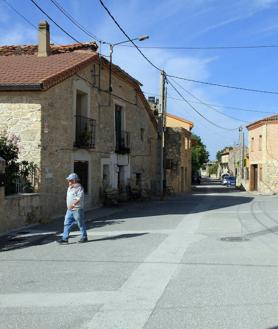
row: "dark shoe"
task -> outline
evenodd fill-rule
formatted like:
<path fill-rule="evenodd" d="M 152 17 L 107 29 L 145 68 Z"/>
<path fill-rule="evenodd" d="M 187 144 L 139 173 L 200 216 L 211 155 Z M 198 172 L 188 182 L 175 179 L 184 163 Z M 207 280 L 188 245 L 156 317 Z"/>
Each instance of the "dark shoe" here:
<path fill-rule="evenodd" d="M 57 243 L 62 244 L 68 244 L 68 239 L 59 238 L 61 239 L 57 240 Z"/>
<path fill-rule="evenodd" d="M 87 238 L 82 238 L 77 242 L 82 243 L 88 242 L 88 238 L 86 237 Z"/>

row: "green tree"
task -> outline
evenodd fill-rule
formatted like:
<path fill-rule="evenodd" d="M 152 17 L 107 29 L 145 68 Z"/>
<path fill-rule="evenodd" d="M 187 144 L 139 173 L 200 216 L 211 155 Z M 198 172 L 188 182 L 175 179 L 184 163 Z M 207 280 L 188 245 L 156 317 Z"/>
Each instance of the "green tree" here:
<path fill-rule="evenodd" d="M 221 161 L 221 154 L 227 149 L 231 150 L 232 149 L 234 148 L 230 146 L 227 146 L 217 152 L 216 155 L 217 162 L 220 163 Z"/>
<path fill-rule="evenodd" d="M 198 136 L 194 134 L 193 133 L 191 138 L 192 142 L 192 172 L 199 170 L 202 166 L 204 164 L 209 161 L 209 153 L 206 149 L 206 147 L 201 140 L 202 139 Z"/>
<path fill-rule="evenodd" d="M 217 173 L 218 168 L 218 164 L 214 164 L 210 166 L 209 169 L 209 175 L 214 175 L 212 174 L 216 175 Z"/>

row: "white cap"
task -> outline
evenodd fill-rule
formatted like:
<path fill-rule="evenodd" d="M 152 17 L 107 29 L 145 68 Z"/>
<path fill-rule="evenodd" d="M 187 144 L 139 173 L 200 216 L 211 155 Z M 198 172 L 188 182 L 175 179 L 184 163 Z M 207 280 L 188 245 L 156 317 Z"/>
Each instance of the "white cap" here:
<path fill-rule="evenodd" d="M 73 173 L 69 174 L 69 176 L 65 179 L 68 180 L 76 180 L 74 181 L 79 180 L 79 178 L 77 174 L 76 173 Z"/>

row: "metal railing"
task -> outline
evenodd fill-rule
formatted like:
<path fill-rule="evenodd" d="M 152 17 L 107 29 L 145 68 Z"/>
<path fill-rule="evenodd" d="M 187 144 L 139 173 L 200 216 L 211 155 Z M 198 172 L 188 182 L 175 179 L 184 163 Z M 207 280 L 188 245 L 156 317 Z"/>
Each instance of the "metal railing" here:
<path fill-rule="evenodd" d="M 82 116 L 78 115 L 75 116 L 76 120 L 76 129 L 74 146 L 81 148 L 95 148 L 96 130 L 96 120 Z"/>
<path fill-rule="evenodd" d="M 130 151 L 130 133 L 126 131 L 121 131 L 116 133 L 116 147 L 115 152 L 123 154 L 131 152 Z"/>
<path fill-rule="evenodd" d="M 39 170 L 37 166 L 35 165 L 26 165 L 24 162 L 19 164 L 17 173 L 12 173 L 8 172 L 5 176 L 5 194 L 8 195 L 16 194 L 21 193 L 33 193 L 38 191 L 39 179 Z"/>

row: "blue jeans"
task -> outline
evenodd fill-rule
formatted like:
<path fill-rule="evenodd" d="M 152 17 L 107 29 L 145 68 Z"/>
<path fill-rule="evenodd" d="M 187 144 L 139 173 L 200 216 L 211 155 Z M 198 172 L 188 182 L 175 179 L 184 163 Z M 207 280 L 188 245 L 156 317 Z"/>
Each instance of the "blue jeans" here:
<path fill-rule="evenodd" d="M 70 231 L 74 224 L 77 224 L 79 228 L 81 234 L 81 238 L 87 238 L 87 235 L 85 222 L 84 209 L 78 209 L 76 210 L 67 210 L 65 217 L 64 226 L 63 238 L 64 240 L 68 239 Z"/>

